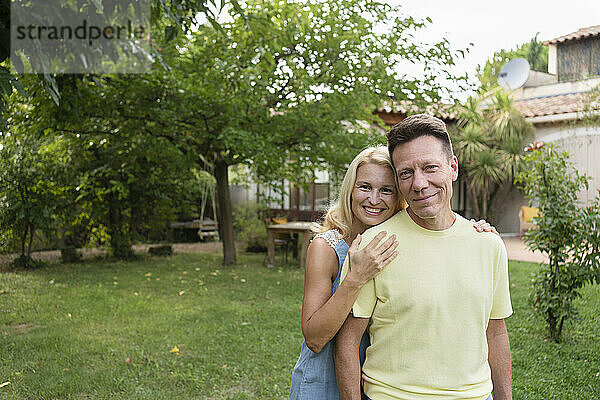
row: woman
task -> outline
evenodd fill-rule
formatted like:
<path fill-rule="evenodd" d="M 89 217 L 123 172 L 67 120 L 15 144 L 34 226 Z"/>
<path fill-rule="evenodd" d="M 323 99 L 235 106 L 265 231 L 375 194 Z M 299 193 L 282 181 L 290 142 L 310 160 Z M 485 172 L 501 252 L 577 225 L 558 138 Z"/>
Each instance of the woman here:
<path fill-rule="evenodd" d="M 330 207 L 322 223 L 313 229 L 317 234 L 308 248 L 305 271 L 304 295 L 302 313 L 302 331 L 305 338 L 299 358 L 292 372 L 290 400 L 302 399 L 315 400 L 339 400 L 333 357 L 333 338 L 347 317 L 362 286 L 376 275 L 398 255 L 396 248 L 398 243 L 394 234 L 379 245 L 385 236 L 385 232 L 381 233 L 359 252 L 360 235 L 368 228 L 386 220 L 406 206 L 397 189 L 397 181 L 386 146 L 366 148 L 352 161 L 343 179 L 337 201 Z M 347 254 L 349 258 L 349 272 L 340 284 L 339 272 Z M 369 337 L 365 333 L 359 351 L 362 366 Z M 484 220 L 473 226 L 479 231 L 493 230 Z"/>

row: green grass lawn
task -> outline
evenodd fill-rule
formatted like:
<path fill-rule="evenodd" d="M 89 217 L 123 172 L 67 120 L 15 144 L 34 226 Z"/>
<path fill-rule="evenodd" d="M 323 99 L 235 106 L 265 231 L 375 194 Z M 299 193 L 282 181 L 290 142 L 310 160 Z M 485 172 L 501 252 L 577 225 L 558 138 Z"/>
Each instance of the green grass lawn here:
<path fill-rule="evenodd" d="M 263 255 L 242 255 L 236 268 L 225 268 L 219 265 L 220 256 L 215 254 L 184 254 L 162 259 L 147 259 L 131 262 L 90 261 L 79 264 L 54 264 L 42 269 L 0 274 L 0 386 L 0 399 L 280 399 L 287 398 L 291 370 L 297 358 L 301 342 L 300 320 L 303 274 L 296 266 L 268 269 L 263 266 Z M 535 264 L 510 262 L 514 314 L 507 322 L 512 345 L 514 399 L 600 399 L 600 287 L 586 287 L 581 302 L 581 321 L 566 328 L 565 342 L 559 345 L 545 339 L 544 325 L 538 320 L 531 319 L 527 299 L 530 274 Z"/>

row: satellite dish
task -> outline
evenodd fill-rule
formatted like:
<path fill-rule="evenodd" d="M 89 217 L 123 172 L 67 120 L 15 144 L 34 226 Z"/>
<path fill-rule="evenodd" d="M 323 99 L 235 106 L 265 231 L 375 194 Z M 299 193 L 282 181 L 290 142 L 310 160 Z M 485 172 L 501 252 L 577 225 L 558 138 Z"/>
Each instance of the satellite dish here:
<path fill-rule="evenodd" d="M 530 71 L 530 66 L 527 60 L 523 58 L 516 58 L 509 61 L 501 70 L 498 76 L 498 82 L 501 87 L 510 90 L 514 90 L 519 88 L 525 84 L 529 77 Z"/>

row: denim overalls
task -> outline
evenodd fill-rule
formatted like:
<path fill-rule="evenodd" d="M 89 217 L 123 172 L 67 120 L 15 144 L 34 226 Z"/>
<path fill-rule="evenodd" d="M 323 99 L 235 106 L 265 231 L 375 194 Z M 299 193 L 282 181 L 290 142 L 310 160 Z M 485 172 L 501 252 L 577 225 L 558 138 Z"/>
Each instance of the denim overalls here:
<path fill-rule="evenodd" d="M 339 400 L 339 395 L 335 373 L 335 367 L 333 357 L 333 340 L 325 345 L 319 354 L 315 353 L 308 348 L 303 341 L 300 356 L 292 372 L 292 379 L 289 400 Z M 338 232 L 331 230 L 314 236 L 324 238 L 335 251 L 339 260 L 338 274 L 332 285 L 332 296 L 340 284 L 340 275 L 343 263 L 347 255 L 349 247 Z M 365 332 L 362 338 L 359 351 L 361 366 L 364 362 L 366 348 L 369 344 L 369 335 Z"/>

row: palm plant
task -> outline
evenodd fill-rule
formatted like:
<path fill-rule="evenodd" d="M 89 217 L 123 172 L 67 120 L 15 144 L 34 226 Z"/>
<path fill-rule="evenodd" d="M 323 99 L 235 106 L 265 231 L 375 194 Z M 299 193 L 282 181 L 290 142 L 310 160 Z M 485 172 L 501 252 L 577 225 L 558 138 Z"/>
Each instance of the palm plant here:
<path fill-rule="evenodd" d="M 514 178 L 523 168 L 523 146 L 533 132 L 533 127 L 514 106 L 513 101 L 509 94 L 500 89 L 476 98 L 469 98 L 461 108 L 458 129 L 453 139 L 455 151 L 460 161 L 466 177 L 468 190 L 476 216 L 493 220 L 489 212 L 502 188 L 512 184 Z"/>

